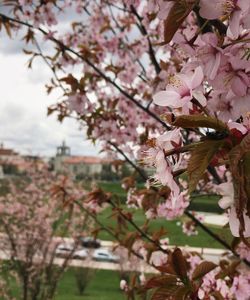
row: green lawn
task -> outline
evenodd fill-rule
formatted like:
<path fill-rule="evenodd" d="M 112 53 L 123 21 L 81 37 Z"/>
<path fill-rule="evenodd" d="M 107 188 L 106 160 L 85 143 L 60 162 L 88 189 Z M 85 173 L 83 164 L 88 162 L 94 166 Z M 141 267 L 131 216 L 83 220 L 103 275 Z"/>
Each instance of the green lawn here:
<path fill-rule="evenodd" d="M 83 295 L 80 295 L 78 290 L 74 273 L 75 269 L 70 267 L 63 275 L 63 276 L 59 282 L 56 296 L 54 300 L 82 300 L 80 299 L 89 300 L 125 300 L 124 294 L 122 292 L 119 287 L 120 285 L 120 280 L 119 273 L 114 271 L 104 270 L 94 270 L 93 276 L 90 280 Z M 14 295 L 16 299 L 20 299 L 20 293 L 15 284 L 12 284 L 12 292 L 14 288 Z M 0 300 L 4 300 L 1 298 L 0 296 Z"/>
<path fill-rule="evenodd" d="M 183 234 L 181 226 L 178 226 L 178 220 L 172 221 L 167 221 L 163 219 L 158 219 L 150 221 L 150 229 L 153 230 L 159 229 L 162 226 L 168 232 L 168 236 L 170 240 L 170 244 L 176 245 L 183 246 L 187 245 L 195 247 L 221 248 L 222 246 L 201 229 L 198 230 L 199 234 L 198 235 L 189 237 Z M 115 220 L 111 216 L 112 212 L 110 208 L 108 208 L 101 212 L 98 217 L 99 221 L 106 226 L 115 226 Z M 221 237 L 225 239 L 229 242 L 231 241 L 231 235 L 228 229 L 215 226 L 208 226 Z M 137 210 L 134 215 L 134 220 L 136 224 L 140 226 L 144 224 L 145 218 L 144 214 L 141 210 Z M 113 240 L 111 236 L 105 231 L 101 231 L 98 238 L 105 240 Z M 131 225 L 129 228 L 132 229 Z"/>
<path fill-rule="evenodd" d="M 120 289 L 119 286 L 120 281 L 118 273 L 113 271 L 100 270 L 96 270 L 94 276 L 87 287 L 84 295 L 80 296 L 77 288 L 74 275 L 74 269 L 69 269 L 64 275 L 60 282 L 58 287 L 58 291 L 57 295 L 55 299 L 58 300 L 78 300 L 82 299 L 87 300 L 124 300 L 126 299 Z"/>
<path fill-rule="evenodd" d="M 189 237 L 182 233 L 181 226 L 177 226 L 178 220 L 172 221 L 167 221 L 163 219 L 158 219 L 150 221 L 150 229 L 154 230 L 159 229 L 162 225 L 166 231 L 167 230 L 169 239 L 171 244 L 175 245 L 184 246 L 186 245 L 196 247 L 222 248 L 221 244 L 217 242 L 201 229 L 198 230 L 199 234 L 197 236 L 193 236 Z M 218 205 L 219 196 L 213 195 L 194 195 L 191 201 L 190 210 L 199 211 L 218 213 L 222 212 Z M 120 182 L 98 182 L 99 186 L 104 190 L 115 194 L 125 201 L 126 197 L 126 193 L 121 187 Z M 99 214 L 98 218 L 104 225 L 109 226 L 115 226 L 115 221 L 110 217 L 112 213 L 111 209 L 107 209 Z M 221 237 L 230 243 L 232 239 L 229 229 L 210 225 L 209 228 L 211 229 Z M 135 212 L 134 219 L 135 223 L 140 226 L 144 223 L 145 219 L 144 213 L 139 210 Z M 99 235 L 100 239 L 108 240 L 112 240 L 112 238 L 106 231 L 101 231 Z"/>
<path fill-rule="evenodd" d="M 223 211 L 218 205 L 219 196 L 215 195 L 193 195 L 191 199 L 191 203 L 189 207 L 190 210 L 201 211 L 215 213 L 220 213 Z M 121 187 L 121 183 L 119 182 L 99 182 L 98 185 L 105 191 L 110 192 L 118 196 L 121 200 L 121 201 L 125 203 L 126 199 L 126 194 L 125 190 Z M 139 184 L 138 187 L 143 188 L 143 184 Z"/>

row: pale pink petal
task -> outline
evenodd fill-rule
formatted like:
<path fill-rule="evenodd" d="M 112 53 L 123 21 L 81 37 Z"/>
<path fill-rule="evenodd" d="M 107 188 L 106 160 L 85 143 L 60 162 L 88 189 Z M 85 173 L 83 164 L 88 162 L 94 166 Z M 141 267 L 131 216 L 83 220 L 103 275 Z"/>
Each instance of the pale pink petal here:
<path fill-rule="evenodd" d="M 193 93 L 192 93 L 194 98 L 203 106 L 205 106 L 207 104 L 207 100 L 203 93 L 200 91 L 193 91 Z"/>
<path fill-rule="evenodd" d="M 232 204 L 233 200 L 232 202 L 233 199 L 231 197 L 225 196 L 226 197 L 222 197 L 218 202 L 218 204 L 222 209 L 226 209 L 229 208 Z"/>
<path fill-rule="evenodd" d="M 235 207 L 233 205 L 230 210 L 229 219 L 230 230 L 231 230 L 233 236 L 238 237 L 239 237 L 239 232 L 240 224 L 237 216 Z M 244 237 L 250 237 L 250 219 L 245 213 L 244 215 L 245 226 L 245 230 L 243 233 Z"/>
<path fill-rule="evenodd" d="M 226 125 L 228 125 L 229 129 L 236 129 L 242 133 L 242 134 L 246 134 L 248 130 L 247 129 L 245 126 L 239 123 L 235 122 L 230 122 Z"/>
<path fill-rule="evenodd" d="M 200 66 L 196 68 L 193 75 L 191 79 L 191 86 L 190 88 L 194 89 L 199 86 L 200 86 L 203 80 L 204 76 L 202 68 Z"/>
<path fill-rule="evenodd" d="M 247 92 L 247 86 L 239 76 L 235 76 L 232 81 L 231 86 L 233 93 L 237 96 L 245 96 Z"/>
<path fill-rule="evenodd" d="M 180 96 L 177 92 L 173 91 L 161 91 L 159 92 L 153 96 L 153 100 L 156 105 L 163 106 L 171 106 L 175 107 L 176 105 L 180 100 Z"/>
<path fill-rule="evenodd" d="M 215 60 L 213 62 L 213 67 L 210 75 L 209 77 L 212 81 L 216 76 L 220 65 L 221 59 L 221 53 L 217 52 L 215 56 Z"/>
<path fill-rule="evenodd" d="M 227 32 L 227 36 L 233 39 L 234 39 L 238 38 L 240 30 L 240 26 L 241 10 L 236 10 L 232 15 L 230 20 L 229 25 Z"/>
<path fill-rule="evenodd" d="M 200 12 L 201 17 L 211 20 L 212 19 L 217 19 L 223 15 L 222 5 L 221 4 L 221 0 L 200 0 L 199 6 L 200 4 L 200 9 L 199 14 Z"/>

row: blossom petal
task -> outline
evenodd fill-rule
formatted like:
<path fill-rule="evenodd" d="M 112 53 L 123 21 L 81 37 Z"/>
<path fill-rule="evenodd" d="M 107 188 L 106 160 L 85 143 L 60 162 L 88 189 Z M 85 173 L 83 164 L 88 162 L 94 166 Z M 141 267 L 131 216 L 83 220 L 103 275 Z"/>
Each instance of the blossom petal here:
<path fill-rule="evenodd" d="M 202 68 L 200 66 L 196 68 L 193 75 L 191 79 L 191 86 L 190 88 L 194 89 L 199 86 L 200 86 L 201 82 L 202 83 L 204 76 Z"/>
<path fill-rule="evenodd" d="M 233 205 L 230 210 L 229 219 L 230 230 L 231 230 L 233 236 L 238 237 L 239 237 L 239 232 L 240 224 L 237 216 L 235 207 Z M 250 237 L 250 220 L 249 216 L 246 215 L 246 213 L 244 213 L 243 218 L 244 218 L 245 226 L 245 230 L 243 233 L 244 237 Z"/>
<path fill-rule="evenodd" d="M 200 0 L 199 6 L 200 4 L 200 9 L 199 13 L 201 17 L 211 20 L 213 19 L 217 19 L 223 15 L 222 5 L 221 4 L 221 0 Z"/>
<path fill-rule="evenodd" d="M 207 100 L 203 93 L 200 91 L 193 91 L 192 95 L 193 95 L 196 100 L 198 100 L 199 103 L 203 106 L 205 106 L 207 104 Z"/>
<path fill-rule="evenodd" d="M 161 91 L 159 92 L 153 96 L 153 100 L 156 105 L 162 106 L 179 107 L 177 103 L 180 101 L 180 96 L 177 92 L 173 91 Z"/>

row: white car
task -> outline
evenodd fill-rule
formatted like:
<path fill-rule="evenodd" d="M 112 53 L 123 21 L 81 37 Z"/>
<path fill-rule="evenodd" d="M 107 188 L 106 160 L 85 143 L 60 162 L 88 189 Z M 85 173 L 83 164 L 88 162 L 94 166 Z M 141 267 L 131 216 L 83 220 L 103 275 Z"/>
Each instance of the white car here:
<path fill-rule="evenodd" d="M 107 249 L 98 249 L 94 251 L 92 258 L 93 259 L 97 261 L 101 261 L 117 263 L 119 262 L 120 258 L 119 256 L 115 255 Z"/>
<path fill-rule="evenodd" d="M 83 249 L 74 249 L 74 245 L 70 244 L 59 244 L 56 249 L 55 252 L 56 256 L 61 257 L 66 257 L 70 256 L 74 259 L 83 259 L 87 258 L 89 254 L 87 250 Z"/>
<path fill-rule="evenodd" d="M 89 256 L 89 252 L 88 251 L 84 249 L 82 249 L 74 251 L 73 255 L 73 259 L 85 259 Z"/>

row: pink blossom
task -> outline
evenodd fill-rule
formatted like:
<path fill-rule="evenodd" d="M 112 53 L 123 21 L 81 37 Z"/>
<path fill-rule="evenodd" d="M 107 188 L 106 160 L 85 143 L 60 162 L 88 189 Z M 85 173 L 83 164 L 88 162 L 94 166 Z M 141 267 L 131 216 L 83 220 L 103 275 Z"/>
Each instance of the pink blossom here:
<path fill-rule="evenodd" d="M 80 114 L 84 113 L 85 109 L 86 100 L 87 100 L 86 96 L 82 94 L 76 94 L 69 96 L 68 101 L 69 105 L 69 109 L 72 111 L 75 111 Z"/>
<path fill-rule="evenodd" d="M 200 10 L 199 12 L 202 17 L 208 19 L 217 19 L 225 15 L 232 13 L 235 8 L 235 1 L 233 0 L 200 0 L 199 6 L 200 4 Z"/>
<path fill-rule="evenodd" d="M 175 219 L 183 214 L 186 208 L 188 207 L 189 203 L 189 197 L 184 193 L 179 191 L 179 195 L 176 191 L 176 193 L 172 193 L 166 201 L 158 205 L 157 210 L 158 217 L 166 218 L 167 220 L 171 220 Z"/>
<path fill-rule="evenodd" d="M 222 195 L 222 197 L 219 201 L 219 204 L 221 208 L 225 209 L 229 208 L 229 221 L 230 229 L 233 235 L 237 237 L 239 237 L 239 233 L 240 223 L 237 216 L 236 211 L 236 209 L 234 203 L 234 191 L 233 184 L 229 182 L 227 182 L 219 185 L 216 189 L 218 193 Z M 248 217 L 245 211 L 243 215 L 243 216 L 245 224 L 245 230 L 242 234 L 246 237 L 250 237 L 250 220 L 249 215 Z"/>
<path fill-rule="evenodd" d="M 196 88 L 200 87 L 203 81 L 203 72 L 201 67 L 197 67 L 194 72 L 192 72 L 185 74 L 180 74 L 173 76 L 169 79 L 169 83 L 165 91 L 161 91 L 153 96 L 154 103 L 161 106 L 167 106 L 173 108 L 182 108 L 183 113 L 189 114 L 189 109 L 192 109 L 192 105 L 191 100 L 194 98 L 199 101 L 202 106 L 206 105 L 206 99 L 202 92 Z"/>
<path fill-rule="evenodd" d="M 205 76 L 209 79 L 213 80 L 216 76 L 220 67 L 222 59 L 222 51 L 220 47 L 219 49 L 218 43 L 218 39 L 216 35 L 212 33 L 208 33 L 201 36 L 198 42 L 197 56 L 201 61 L 203 65 L 203 71 Z"/>
<path fill-rule="evenodd" d="M 159 12 L 157 16 L 158 16 L 158 18 L 163 20 L 167 18 L 170 11 L 174 4 L 174 1 L 167 1 L 161 0 L 157 0 L 159 7 Z"/>
<path fill-rule="evenodd" d="M 211 1 L 204 0 L 200 0 L 200 15 L 207 19 L 217 19 L 223 16 L 230 16 L 229 20 L 229 24 L 227 34 L 231 38 L 238 38 L 240 31 L 240 25 L 242 24 L 245 28 L 249 28 L 249 18 L 247 17 L 249 13 L 250 5 L 249 1 L 243 0 L 209 0 Z"/>
<path fill-rule="evenodd" d="M 249 299 L 250 291 L 250 277 L 248 273 L 248 276 L 239 275 L 238 277 L 234 277 L 233 284 L 231 290 L 231 291 L 235 296 L 237 300 L 247 300 Z"/>
<path fill-rule="evenodd" d="M 248 247 L 245 243 L 241 242 L 237 245 L 236 251 L 240 256 L 240 258 L 248 260 L 250 263 L 250 247 Z"/>
<path fill-rule="evenodd" d="M 124 279 L 120 281 L 120 289 L 124 291 L 128 291 L 128 285 L 126 281 L 126 279 L 125 281 Z"/>
<path fill-rule="evenodd" d="M 161 266 L 167 262 L 168 256 L 167 254 L 166 254 L 161 251 L 154 251 L 151 256 L 150 259 L 150 264 L 154 265 L 155 266 Z"/>

